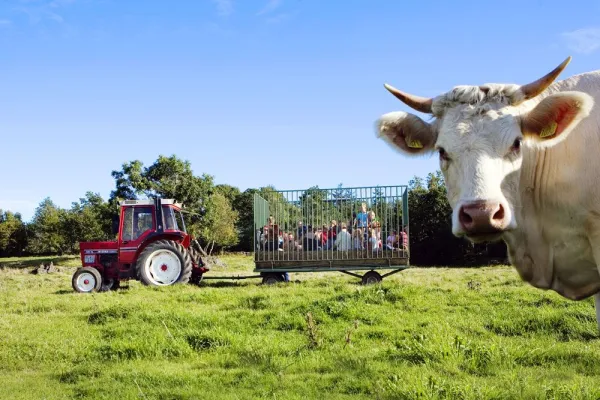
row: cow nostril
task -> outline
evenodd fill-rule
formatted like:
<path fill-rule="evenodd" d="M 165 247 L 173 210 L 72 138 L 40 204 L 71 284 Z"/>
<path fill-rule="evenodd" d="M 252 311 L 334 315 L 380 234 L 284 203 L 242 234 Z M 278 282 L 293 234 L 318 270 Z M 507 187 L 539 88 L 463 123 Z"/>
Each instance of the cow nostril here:
<path fill-rule="evenodd" d="M 492 219 L 494 220 L 498 220 L 502 221 L 504 219 L 505 215 L 504 209 L 501 203 L 498 205 L 498 209 L 494 214 Z"/>
<path fill-rule="evenodd" d="M 467 213 L 465 211 L 464 207 L 462 207 L 460 208 L 459 217 L 459 221 L 465 226 L 469 225 L 473 223 L 473 218 Z"/>

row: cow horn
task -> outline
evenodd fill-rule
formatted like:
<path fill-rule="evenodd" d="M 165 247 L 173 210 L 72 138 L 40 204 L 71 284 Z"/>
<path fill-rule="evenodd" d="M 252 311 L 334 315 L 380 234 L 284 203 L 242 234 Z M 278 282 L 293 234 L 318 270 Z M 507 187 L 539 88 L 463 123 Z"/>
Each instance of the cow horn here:
<path fill-rule="evenodd" d="M 541 78 L 535 81 L 525 85 L 521 86 L 520 90 L 524 97 L 524 101 L 530 99 L 538 95 L 546 89 L 558 76 L 565 68 L 571 60 L 571 56 L 570 56 L 553 70 Z"/>
<path fill-rule="evenodd" d="M 426 113 L 431 113 L 432 108 L 432 100 L 434 99 L 421 97 L 409 94 L 401 91 L 395 88 L 388 84 L 384 84 L 384 87 L 396 97 L 404 103 L 414 109 L 421 112 Z"/>

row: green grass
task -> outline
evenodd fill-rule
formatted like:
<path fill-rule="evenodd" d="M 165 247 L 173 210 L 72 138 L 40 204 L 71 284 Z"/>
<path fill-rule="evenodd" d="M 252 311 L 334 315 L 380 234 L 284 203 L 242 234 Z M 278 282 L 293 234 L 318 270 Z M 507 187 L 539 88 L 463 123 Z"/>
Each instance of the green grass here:
<path fill-rule="evenodd" d="M 355 278 L 336 273 L 292 274 L 292 283 L 261 287 L 259 280 L 229 281 L 204 281 L 200 287 L 185 285 L 162 288 L 144 287 L 138 281 L 119 291 L 94 294 L 73 293 L 70 282 L 73 268 L 62 269 L 59 274 L 33 275 L 14 260 L 0 272 L 0 397 L 14 399 L 351 399 L 595 399 L 600 398 L 600 345 L 592 299 L 575 303 L 525 285 L 511 268 L 503 266 L 474 269 L 414 268 L 385 279 L 380 286 L 362 287 Z M 226 256 L 227 267 L 214 270 L 213 274 L 252 272 L 252 263 L 249 257 Z"/>

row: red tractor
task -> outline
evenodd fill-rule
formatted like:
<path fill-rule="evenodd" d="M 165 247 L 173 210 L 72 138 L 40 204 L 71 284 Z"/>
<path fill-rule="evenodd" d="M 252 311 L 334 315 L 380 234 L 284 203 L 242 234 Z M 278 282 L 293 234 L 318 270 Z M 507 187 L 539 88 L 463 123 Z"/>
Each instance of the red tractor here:
<path fill-rule="evenodd" d="M 208 269 L 203 263 L 199 252 L 191 246 L 193 239 L 187 232 L 181 210 L 183 206 L 173 200 L 157 198 L 153 200 L 127 200 L 120 203 L 120 218 L 113 221 L 113 233 L 117 234 L 117 241 L 93 242 L 80 242 L 80 252 L 82 267 L 78 268 L 72 278 L 72 286 L 76 292 L 92 292 L 117 288 L 122 280 L 136 279 L 147 285 L 158 286 L 192 282 L 197 284 Z"/>

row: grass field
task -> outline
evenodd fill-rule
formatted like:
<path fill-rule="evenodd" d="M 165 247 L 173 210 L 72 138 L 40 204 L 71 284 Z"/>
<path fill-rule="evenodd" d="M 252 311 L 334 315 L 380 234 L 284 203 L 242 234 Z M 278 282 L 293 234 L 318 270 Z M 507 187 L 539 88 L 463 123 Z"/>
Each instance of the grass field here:
<path fill-rule="evenodd" d="M 0 398 L 11 399 L 371 399 L 600 399 L 600 345 L 592 299 L 575 303 L 525 285 L 510 267 L 503 266 L 474 269 L 414 268 L 385 279 L 382 285 L 363 287 L 356 279 L 340 274 L 292 274 L 292 283 L 263 287 L 258 280 L 234 281 L 204 281 L 199 288 L 190 284 L 156 289 L 131 281 L 127 289 L 95 294 L 79 294 L 72 291 L 70 280 L 78 259 L 67 257 L 53 262 L 59 266 L 70 266 L 53 275 L 33 275 L 29 273 L 41 259 L 0 260 Z M 250 272 L 253 266 L 249 257 L 231 256 L 224 259 L 229 265 L 214 274 Z"/>

